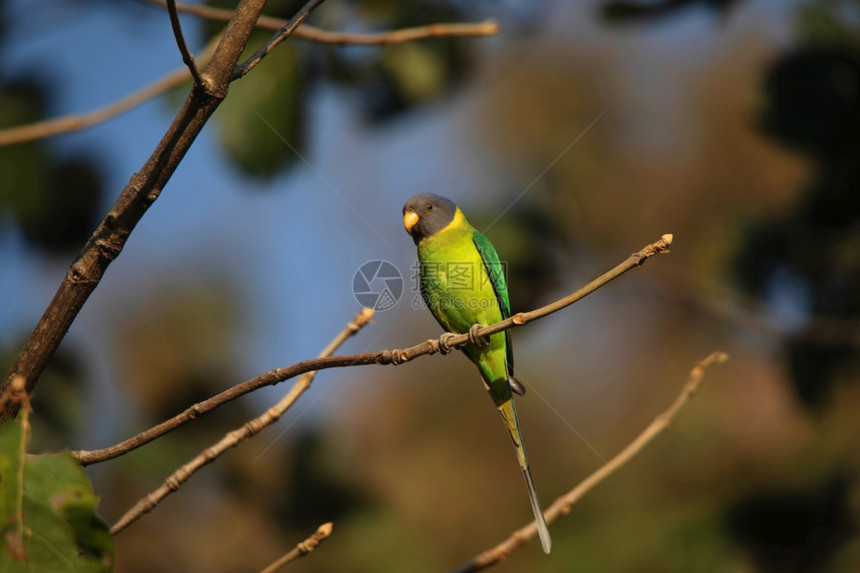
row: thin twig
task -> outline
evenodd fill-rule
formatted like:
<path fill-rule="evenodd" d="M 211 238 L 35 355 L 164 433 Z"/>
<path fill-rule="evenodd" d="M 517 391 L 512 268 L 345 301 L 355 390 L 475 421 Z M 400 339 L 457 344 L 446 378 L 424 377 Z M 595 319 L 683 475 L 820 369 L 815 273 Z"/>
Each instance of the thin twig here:
<path fill-rule="evenodd" d="M 283 41 L 292 35 L 295 30 L 304 22 L 313 10 L 323 3 L 326 0 L 309 0 L 294 16 L 249 58 L 244 62 L 235 68 L 232 75 L 232 80 L 242 78 L 276 47 Z"/>
<path fill-rule="evenodd" d="M 0 130 L 0 147 L 27 142 L 85 129 L 113 118 L 181 84 L 187 79 L 189 72 L 183 67 L 118 101 L 88 113 L 76 114 Z M 293 32 L 295 37 L 322 43 L 376 46 L 403 43 L 423 39 L 450 36 L 465 36 L 476 37 L 497 35 L 499 31 L 498 23 L 493 20 L 475 23 L 437 23 L 425 26 L 374 33 L 352 33 L 327 31 L 304 24 Z M 176 2 L 177 11 L 219 21 L 229 21 L 234 11 L 198 4 L 186 4 Z M 256 27 L 278 31 L 286 24 L 286 20 L 264 15 L 259 18 Z M 220 35 L 211 41 L 197 57 L 196 62 L 200 68 L 205 67 L 220 39 Z M 167 8 L 167 0 L 144 0 L 152 4 Z"/>
<path fill-rule="evenodd" d="M 238 397 L 265 386 L 276 384 L 310 371 L 339 367 L 366 365 L 399 365 L 420 356 L 439 352 L 439 339 L 430 339 L 409 348 L 320 358 L 297 363 L 287 367 L 271 370 L 228 389 L 208 399 L 193 405 L 178 415 L 120 443 L 105 449 L 73 452 L 77 460 L 83 465 L 101 462 L 119 456 L 137 448 L 169 432 L 189 421 L 198 418 Z M 631 269 L 639 266 L 655 255 L 668 252 L 673 236 L 668 234 L 657 241 L 632 254 L 624 261 L 611 270 L 571 294 L 548 305 L 529 312 L 518 313 L 507 319 L 478 329 L 477 334 L 482 337 L 523 325 L 557 311 L 576 302 Z M 447 345 L 453 348 L 469 341 L 469 334 L 459 334 L 446 340 Z"/>
<path fill-rule="evenodd" d="M 166 3 L 170 21 L 177 44 L 182 57 L 182 60 L 188 68 L 195 85 L 203 87 L 204 82 L 196 65 L 192 54 L 189 50 L 184 37 L 176 7 L 176 0 L 166 0 Z"/>
<path fill-rule="evenodd" d="M 222 454 L 242 441 L 256 435 L 266 427 L 278 421 L 299 397 L 303 393 L 309 389 L 317 372 L 313 371 L 305 374 L 298 379 L 290 390 L 277 404 L 255 419 L 228 433 L 215 444 L 207 448 L 193 459 L 179 468 L 158 488 L 142 498 L 119 519 L 111 528 L 111 534 L 115 535 L 142 516 L 156 507 L 162 500 L 175 491 L 199 469 L 214 461 Z M 374 313 L 372 309 L 364 309 L 343 329 L 321 353 L 320 357 L 329 356 L 348 339 L 369 323 Z"/>
<path fill-rule="evenodd" d="M 0 130 L 0 147 L 27 142 L 85 129 L 113 118 L 181 84 L 189 78 L 189 70 L 183 66 L 120 100 L 98 109 L 82 114 L 75 114 Z M 199 55 L 197 60 L 201 66 L 205 66 L 210 60 L 221 38 L 220 34 L 209 42 Z"/>
<path fill-rule="evenodd" d="M 315 533 L 299 544 L 292 550 L 263 569 L 260 573 L 274 573 L 284 565 L 300 557 L 305 556 L 313 551 L 331 534 L 333 527 L 333 523 L 329 522 L 320 526 Z"/>
<path fill-rule="evenodd" d="M 633 441 L 614 457 L 568 492 L 556 499 L 544 513 L 548 523 L 553 522 L 563 514 L 567 515 L 578 500 L 635 456 L 657 436 L 669 427 L 678 413 L 689 401 L 691 397 L 701 386 L 706 370 L 711 365 L 725 362 L 728 358 L 727 354 L 716 350 L 693 367 L 681 392 L 669 408 L 655 418 Z M 476 556 L 466 564 L 455 570 L 455 573 L 467 573 L 483 570 L 505 560 L 510 554 L 523 546 L 537 534 L 536 523 L 533 521 L 527 525 L 513 532 L 506 540 Z"/>
<path fill-rule="evenodd" d="M 355 33 L 330 31 L 303 24 L 292 33 L 297 38 L 323 43 L 341 45 L 357 45 L 376 46 L 403 43 L 423 39 L 451 36 L 462 36 L 477 37 L 498 35 L 500 25 L 494 20 L 490 19 L 482 22 L 470 23 L 436 23 L 424 26 L 372 33 Z M 188 4 L 176 2 L 177 11 L 216 21 L 228 21 L 232 15 L 232 10 L 213 7 L 202 4 Z M 287 22 L 283 19 L 264 15 L 257 21 L 257 27 L 277 31 L 284 27 Z M 166 0 L 144 0 L 148 3 L 166 8 Z"/>

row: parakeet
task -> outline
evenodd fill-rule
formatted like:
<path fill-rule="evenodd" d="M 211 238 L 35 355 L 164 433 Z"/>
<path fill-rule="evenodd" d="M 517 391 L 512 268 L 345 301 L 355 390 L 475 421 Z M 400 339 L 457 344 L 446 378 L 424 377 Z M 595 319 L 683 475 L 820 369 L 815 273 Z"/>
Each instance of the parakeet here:
<path fill-rule="evenodd" d="M 420 270 L 420 286 L 422 297 L 435 318 L 446 331 L 453 333 L 470 333 L 470 342 L 459 347 L 476 366 L 513 442 L 519 464 L 524 476 L 541 543 L 545 554 L 550 552 L 551 540 L 524 448 L 512 391 L 523 395 L 524 388 L 513 376 L 513 357 L 510 334 L 506 331 L 490 335 L 488 340 L 479 340 L 475 334 L 475 326 L 492 324 L 510 316 L 509 298 L 503 268 L 497 253 L 489 239 L 469 224 L 460 209 L 450 200 L 434 194 L 420 194 L 409 199 L 403 208 L 404 225 L 417 247 Z"/>

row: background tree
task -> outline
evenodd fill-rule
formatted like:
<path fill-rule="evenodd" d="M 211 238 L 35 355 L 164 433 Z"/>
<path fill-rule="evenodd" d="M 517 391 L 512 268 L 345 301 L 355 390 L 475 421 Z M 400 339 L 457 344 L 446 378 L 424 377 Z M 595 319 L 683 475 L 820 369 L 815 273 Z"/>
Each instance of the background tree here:
<path fill-rule="evenodd" d="M 391 260 L 406 276 L 407 294 L 343 351 L 401 347 L 439 334 L 429 315 L 410 309 L 409 275 L 414 249 L 400 227 L 399 208 L 411 194 L 429 190 L 453 196 L 509 262 L 513 310 L 526 310 L 560 297 L 667 230 L 676 234 L 672 257 L 600 291 L 568 313 L 515 332 L 519 370 L 532 392 L 520 407 L 540 490 L 553 499 L 616 453 L 673 398 L 692 363 L 717 346 L 733 356 L 693 415 L 678 418 L 673 433 L 552 527 L 556 543 L 549 559 L 532 543 L 500 567 L 512 570 L 639 570 L 644 563 L 657 570 L 852 570 L 860 559 L 856 540 L 857 246 L 854 154 L 858 89 L 855 2 L 673 2 L 637 13 L 634 2 L 540 3 L 523 8 L 453 2 L 329 2 L 313 14 L 313 24 L 326 30 L 364 32 L 496 18 L 503 33 L 492 40 L 446 37 L 385 46 L 327 45 L 295 37 L 279 47 L 231 91 L 107 273 L 41 377 L 33 397 L 33 448 L 92 448 L 113 444 L 247 377 L 313 356 L 356 310 L 350 287 L 354 271 L 367 259 Z M 335 537 L 296 569 L 436 570 L 462 562 L 524 522 L 524 508 L 514 502 L 522 492 L 504 439 L 466 360 L 431 357 L 421 366 L 323 372 L 312 391 L 276 426 L 226 455 L 115 540 L 119 570 L 188 569 L 243 570 L 264 565 L 325 521 L 335 520 Z M 12 361 L 92 229 L 155 146 L 191 88 L 189 84 L 90 130 L 0 147 L 0 293 L 0 340 Z M 3 3 L 0 120 L 5 127 L 92 110 L 117 100 L 181 66 L 164 9 L 136 3 L 102 5 L 66 0 L 39 11 Z M 278 390 L 255 393 L 135 452 L 88 470 L 110 522 L 183 463 L 276 400 Z M 198 16 L 182 16 L 186 41 L 197 56 L 221 26 Z M 274 2 L 266 14 L 291 18 L 298 4 Z M 259 47 L 271 32 L 256 32 L 249 44 Z"/>

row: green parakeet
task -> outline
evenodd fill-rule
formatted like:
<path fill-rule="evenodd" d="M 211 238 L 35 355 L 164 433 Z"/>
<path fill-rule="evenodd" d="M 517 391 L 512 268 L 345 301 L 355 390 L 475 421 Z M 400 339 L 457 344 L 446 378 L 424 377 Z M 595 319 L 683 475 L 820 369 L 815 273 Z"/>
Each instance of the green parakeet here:
<path fill-rule="evenodd" d="M 421 194 L 410 198 L 403 208 L 404 226 L 416 244 L 420 266 L 420 287 L 423 298 L 433 315 L 443 328 L 452 333 L 470 333 L 472 342 L 459 347 L 477 367 L 488 391 L 501 415 L 514 446 L 519 464 L 523 473 L 543 550 L 550 553 L 551 539 L 538 497 L 523 443 L 512 393 L 524 394 L 524 388 L 513 376 L 513 358 L 510 334 L 506 331 L 490 335 L 488 341 L 476 339 L 474 326 L 494 323 L 510 316 L 509 298 L 503 269 L 497 254 L 489 239 L 470 225 L 461 211 L 452 201 L 434 194 Z"/>

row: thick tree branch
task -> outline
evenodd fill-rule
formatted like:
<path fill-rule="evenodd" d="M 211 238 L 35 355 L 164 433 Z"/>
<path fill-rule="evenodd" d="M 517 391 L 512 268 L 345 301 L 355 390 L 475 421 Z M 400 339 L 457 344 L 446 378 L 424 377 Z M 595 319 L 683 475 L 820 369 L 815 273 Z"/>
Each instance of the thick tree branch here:
<path fill-rule="evenodd" d="M 7 388 L 15 376 L 24 376 L 27 391 L 31 392 L 49 359 L 53 355 L 81 308 L 99 283 L 111 262 L 116 259 L 133 229 L 159 195 L 203 127 L 226 96 L 236 63 L 245 47 L 265 4 L 265 0 L 241 0 L 227 27 L 203 76 L 204 89 L 193 88 L 175 119 L 142 169 L 134 175 L 73 263 L 37 325 L 0 386 L 0 394 Z M 13 416 L 17 409 L 7 404 L 0 413 L 0 422 Z"/>
<path fill-rule="evenodd" d="M 232 79 L 238 79 L 243 77 L 252 69 L 278 45 L 287 38 L 291 36 L 310 14 L 315 9 L 325 0 L 309 0 L 293 17 L 250 57 L 244 62 L 236 67 L 232 75 Z"/>
<path fill-rule="evenodd" d="M 321 43 L 377 46 L 401 43 L 423 39 L 447 36 L 466 36 L 475 37 L 496 35 L 499 31 L 499 24 L 494 20 L 487 20 L 483 22 L 471 23 L 437 23 L 429 25 L 374 33 L 354 33 L 330 31 L 317 28 L 305 23 L 294 32 L 294 37 Z M 227 21 L 232 15 L 232 11 L 200 4 L 176 3 L 177 10 L 210 20 Z M 285 27 L 286 21 L 282 19 L 264 15 L 258 20 L 258 27 L 275 31 Z M 166 0 L 144 0 L 149 3 L 166 8 Z"/>
<path fill-rule="evenodd" d="M 111 104 L 87 113 L 70 115 L 34 123 L 0 130 L 0 147 L 33 141 L 61 134 L 82 130 L 109 120 L 185 82 L 190 77 L 187 67 L 182 67 L 145 87 Z M 208 44 L 198 56 L 199 65 L 204 66 L 209 62 L 221 38 L 220 34 Z"/>
<path fill-rule="evenodd" d="M 567 515 L 578 500 L 635 456 L 656 437 L 670 426 L 677 414 L 688 402 L 701 385 L 707 368 L 712 365 L 724 362 L 729 358 L 724 352 L 715 351 L 694 366 L 681 392 L 669 408 L 659 415 L 627 446 L 623 450 L 592 474 L 567 493 L 556 499 L 545 512 L 546 522 L 551 523 L 563 514 Z M 464 565 L 455 570 L 455 573 L 470 573 L 488 568 L 507 558 L 510 554 L 523 546 L 537 534 L 536 523 L 534 521 L 515 531 L 503 542 L 480 554 Z"/>
<path fill-rule="evenodd" d="M 333 523 L 329 522 L 320 526 L 315 533 L 299 544 L 292 550 L 263 569 L 260 573 L 274 573 L 279 569 L 288 563 L 296 559 L 307 555 L 313 551 L 331 534 L 333 527 Z"/>
<path fill-rule="evenodd" d="M 141 446 L 173 430 L 183 424 L 199 417 L 243 395 L 262 387 L 279 383 L 307 372 L 329 368 L 365 365 L 398 365 L 423 355 L 432 354 L 439 351 L 439 339 L 430 339 L 409 348 L 357 354 L 325 357 L 297 363 L 287 367 L 271 370 L 228 389 L 208 399 L 193 405 L 181 413 L 125 441 L 110 447 L 98 450 L 75 452 L 75 456 L 82 465 L 92 464 L 116 457 Z M 655 255 L 668 252 L 673 237 L 667 233 L 658 241 L 632 254 L 622 263 L 578 290 L 559 300 L 530 312 L 518 313 L 505 320 L 480 328 L 476 334 L 482 337 L 522 325 L 555 312 L 576 302 L 631 269 L 639 266 Z M 446 339 L 447 346 L 454 348 L 469 341 L 469 334 L 460 334 Z"/>
<path fill-rule="evenodd" d="M 166 0 L 167 8 L 172 29 L 183 61 L 188 68 L 191 75 L 194 81 L 195 85 L 203 87 L 203 80 L 198 69 L 193 56 L 187 47 L 176 7 L 176 0 Z"/>
<path fill-rule="evenodd" d="M 317 372 L 313 371 L 305 374 L 299 378 L 288 393 L 281 400 L 262 415 L 246 423 L 239 428 L 228 433 L 218 442 L 178 469 L 158 488 L 142 498 L 131 508 L 112 526 L 111 531 L 114 535 L 153 509 L 166 497 L 175 491 L 199 469 L 214 461 L 222 454 L 242 441 L 256 435 L 266 427 L 278 421 L 303 393 L 309 389 Z M 321 353 L 320 357 L 329 356 L 348 339 L 369 323 L 374 313 L 372 309 L 363 309 L 332 341 Z"/>

